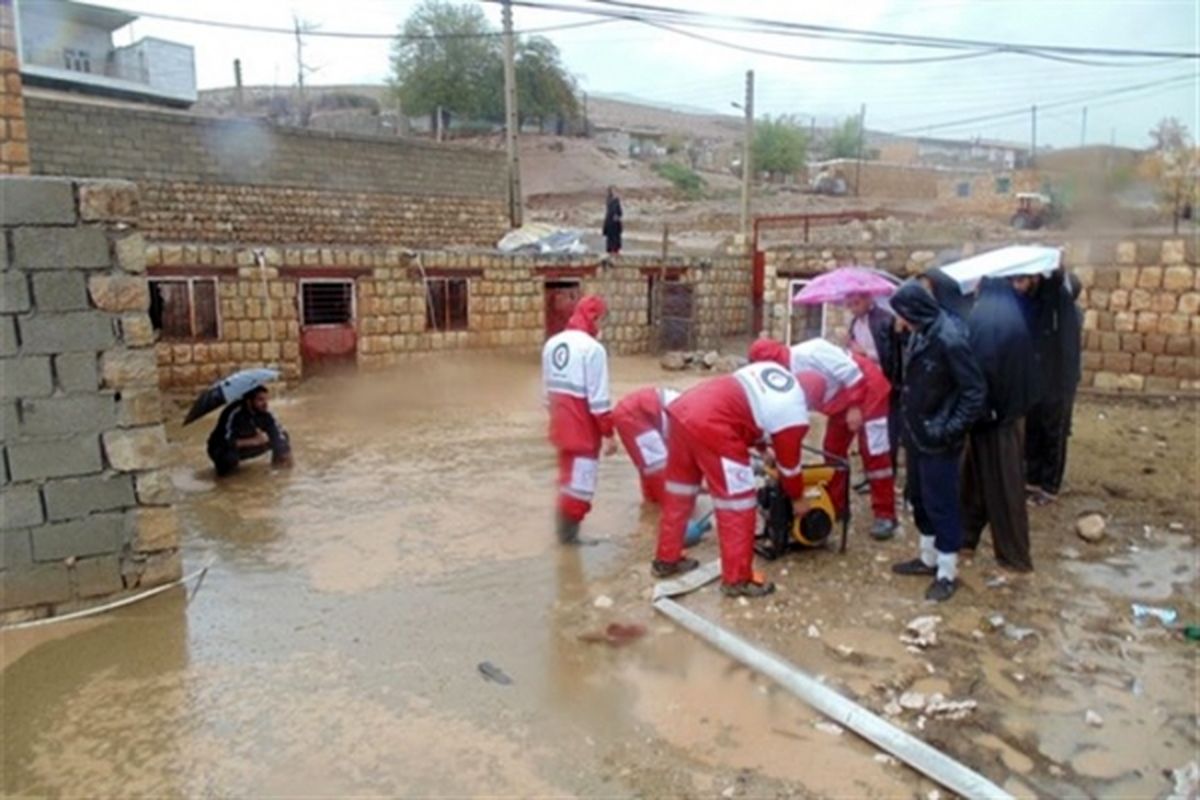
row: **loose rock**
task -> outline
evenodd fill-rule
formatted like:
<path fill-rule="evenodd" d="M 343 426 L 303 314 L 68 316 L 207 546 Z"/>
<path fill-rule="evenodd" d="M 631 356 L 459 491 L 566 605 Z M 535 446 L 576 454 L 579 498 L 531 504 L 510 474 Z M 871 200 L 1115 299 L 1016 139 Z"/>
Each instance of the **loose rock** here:
<path fill-rule="evenodd" d="M 901 708 L 909 710 L 921 710 L 925 708 L 927 703 L 927 698 L 923 693 L 910 691 L 902 694 L 898 701 Z"/>
<path fill-rule="evenodd" d="M 1104 518 L 1100 514 L 1092 513 L 1079 518 L 1076 523 L 1076 531 L 1079 537 L 1086 541 L 1094 543 L 1100 541 L 1104 536 L 1106 524 Z"/>
<path fill-rule="evenodd" d="M 594 607 L 601 609 L 606 609 L 610 608 L 615 604 L 612 598 L 605 595 L 601 595 L 596 597 L 593 603 Z"/>
<path fill-rule="evenodd" d="M 1104 722 L 1103 718 L 1096 712 L 1094 710 L 1088 709 L 1085 714 L 1085 721 L 1089 726 L 1098 728 L 1103 726 Z"/>
<path fill-rule="evenodd" d="M 905 643 L 923 649 L 937 645 L 937 633 L 936 629 L 943 617 L 930 615 L 915 618 L 907 624 L 905 634 L 901 635 L 900 640 Z"/>
<path fill-rule="evenodd" d="M 672 351 L 663 355 L 660 361 L 660 366 L 666 370 L 677 371 L 685 369 L 687 363 L 684 353 L 676 351 Z"/>

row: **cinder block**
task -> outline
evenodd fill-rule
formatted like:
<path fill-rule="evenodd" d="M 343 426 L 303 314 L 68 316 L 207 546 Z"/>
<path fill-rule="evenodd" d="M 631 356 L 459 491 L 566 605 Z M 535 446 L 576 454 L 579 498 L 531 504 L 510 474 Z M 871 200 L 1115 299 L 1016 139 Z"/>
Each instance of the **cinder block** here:
<path fill-rule="evenodd" d="M 22 356 L 14 358 L 0 358 L 0 399 L 11 399 L 23 397 L 44 397 L 50 395 L 53 390 L 53 382 L 50 358 L 42 356 Z"/>
<path fill-rule="evenodd" d="M 30 533 L 28 529 L 10 530 L 0 529 L 0 572 L 27 566 L 33 563 Z"/>
<path fill-rule="evenodd" d="M 94 512 L 118 510 L 136 505 L 132 476 L 111 474 L 78 479 L 70 479 L 47 482 L 42 489 L 47 518 L 51 521 L 61 521 L 85 516 Z"/>
<path fill-rule="evenodd" d="M 12 231 L 13 263 L 17 268 L 33 270 L 50 269 L 101 268 L 110 266 L 109 244 L 103 228 L 94 226 L 68 228 L 17 228 Z"/>
<path fill-rule="evenodd" d="M 31 306 L 28 279 L 25 273 L 18 270 L 6 270 L 0 273 L 0 313 L 19 313 L 28 311 Z"/>
<path fill-rule="evenodd" d="M 0 357 L 7 358 L 16 355 L 19 348 L 16 327 L 16 321 L 15 317 L 5 315 L 0 317 Z"/>
<path fill-rule="evenodd" d="M 55 354 L 69 352 L 97 352 L 111 347 L 116 341 L 113 319 L 107 314 L 97 311 L 80 311 L 54 314 L 39 314 L 32 317 L 18 319 L 23 352 L 31 354 Z"/>
<path fill-rule="evenodd" d="M 28 398 L 20 401 L 20 422 L 17 432 L 19 436 L 32 438 L 58 436 L 66 434 L 93 432 L 98 433 L 116 425 L 117 402 L 115 396 L 89 393 L 45 398 Z"/>
<path fill-rule="evenodd" d="M 98 390 L 99 384 L 99 376 L 98 357 L 94 352 L 65 354 L 54 357 L 54 371 L 59 388 L 66 392 L 94 392 Z"/>
<path fill-rule="evenodd" d="M 33 274 L 33 296 L 36 302 L 38 312 L 51 312 L 84 310 L 89 307 L 86 283 L 83 272 L 63 270 L 50 272 L 41 272 Z"/>
<path fill-rule="evenodd" d="M 0 528 L 9 529 L 26 528 L 42 524 L 44 517 L 41 497 L 37 486 L 33 484 L 13 484 L 0 489 Z"/>
<path fill-rule="evenodd" d="M 64 563 L 56 564 L 37 564 L 22 568 L 0 572 L 0 610 L 10 610 L 34 606 L 64 602 L 70 599 L 71 591 L 68 569 Z"/>
<path fill-rule="evenodd" d="M 75 203 L 72 182 L 67 179 L 16 176 L 6 175 L 0 183 L 0 206 L 3 210 L 3 221 L 5 225 L 70 225 L 76 222 Z"/>
<path fill-rule="evenodd" d="M 31 530 L 34 561 L 54 561 L 67 558 L 118 553 L 130 539 L 131 531 L 130 518 L 123 511 L 93 515 L 83 519 L 45 525 Z"/>
<path fill-rule="evenodd" d="M 99 437 L 94 435 L 79 435 L 67 439 L 30 442 L 14 442 L 7 445 L 8 464 L 12 480 L 22 481 L 90 474 L 100 472 L 102 465 Z"/>
<path fill-rule="evenodd" d="M 124 589 L 120 559 L 115 555 L 94 557 L 77 560 L 70 570 L 76 595 L 81 598 L 99 597 L 115 593 Z"/>

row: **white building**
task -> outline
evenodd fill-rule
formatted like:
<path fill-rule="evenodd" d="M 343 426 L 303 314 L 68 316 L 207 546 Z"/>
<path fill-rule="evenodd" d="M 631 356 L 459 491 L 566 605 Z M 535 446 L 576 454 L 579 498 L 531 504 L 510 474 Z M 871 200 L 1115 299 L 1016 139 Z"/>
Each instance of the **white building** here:
<path fill-rule="evenodd" d="M 185 107 L 193 104 L 197 98 L 193 48 L 187 45 L 146 36 L 122 47 L 114 44 L 114 33 L 138 19 L 137 15 L 114 9 L 63 0 L 17 0 L 15 19 L 22 80 L 27 85 L 65 89 L 85 93 L 131 98 L 160 104 Z"/>

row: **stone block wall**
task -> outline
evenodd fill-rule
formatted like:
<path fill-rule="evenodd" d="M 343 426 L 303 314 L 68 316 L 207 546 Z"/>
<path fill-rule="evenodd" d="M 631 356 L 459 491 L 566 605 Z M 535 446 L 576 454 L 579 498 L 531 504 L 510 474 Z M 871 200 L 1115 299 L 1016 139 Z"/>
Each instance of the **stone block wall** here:
<path fill-rule="evenodd" d="M 1083 387 L 1101 390 L 1146 393 L 1200 392 L 1200 275 L 1196 240 L 1162 236 L 1133 239 L 1109 239 L 1046 241 L 1064 247 L 1064 266 L 1078 275 L 1084 288 L 1079 301 L 1084 313 Z M 791 279 L 809 277 L 844 264 L 875 266 L 905 277 L 922 273 L 946 250 L 967 256 L 1003 245 L 999 243 L 970 242 L 853 248 L 797 247 L 773 249 L 766 254 L 766 288 L 764 300 L 771 335 L 782 337 L 787 313 L 787 285 Z M 845 326 L 840 311 L 833 311 L 833 327 Z"/>
<path fill-rule="evenodd" d="M 141 189 L 141 228 L 150 242 L 206 243 L 247 246 L 317 244 L 427 248 L 459 245 L 492 246 L 507 229 L 505 164 L 502 152 L 392 137 L 379 138 L 284 127 L 259 120 L 225 119 L 30 94 L 25 100 L 32 168 L 35 174 L 117 178 L 135 180 Z"/>
<path fill-rule="evenodd" d="M 147 312 L 148 296 L 141 237 L 136 228 L 137 193 L 132 183 L 0 176 L 0 206 L 3 210 L 0 261 L 0 620 L 60 613 L 107 595 L 170 581 L 180 576 L 179 522 L 172 507 L 171 482 L 161 469 L 167 452 L 154 351 Z"/>
<path fill-rule="evenodd" d="M 15 174 L 28 174 L 30 168 L 23 94 L 16 45 L 12 0 L 0 0 L 0 173 Z"/>
<path fill-rule="evenodd" d="M 604 294 L 610 308 L 604 340 L 614 354 L 647 353 L 656 347 L 658 327 L 650 322 L 649 278 L 665 274 L 694 287 L 693 339 L 695 347 L 716 348 L 723 337 L 747 334 L 749 322 L 750 272 L 747 260 L 736 258 L 662 260 L 627 256 L 611 262 L 454 252 L 412 252 L 397 248 L 311 247 L 249 249 L 199 244 L 195 245 L 150 245 L 145 252 L 150 278 L 204 277 L 218 281 L 219 339 L 208 341 L 157 341 L 160 386 L 172 389 L 195 388 L 237 369 L 267 365 L 279 368 L 287 381 L 303 375 L 301 293 L 304 279 L 340 279 L 354 281 L 357 363 L 364 368 L 384 367 L 416 353 L 463 349 L 538 350 L 545 338 L 547 282 L 577 281 L 582 292 Z M 468 324 L 465 330 L 430 330 L 426 318 L 426 279 L 465 278 L 468 288 Z"/>

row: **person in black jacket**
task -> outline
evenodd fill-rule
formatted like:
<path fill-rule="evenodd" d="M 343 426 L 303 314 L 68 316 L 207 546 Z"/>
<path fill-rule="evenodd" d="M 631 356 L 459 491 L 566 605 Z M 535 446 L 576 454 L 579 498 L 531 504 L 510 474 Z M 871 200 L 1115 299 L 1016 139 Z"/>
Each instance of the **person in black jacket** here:
<path fill-rule="evenodd" d="M 919 281 L 907 281 L 891 299 L 894 312 L 912 333 L 904 354 L 901 422 L 908 459 L 909 494 L 921 538 L 918 558 L 892 565 L 897 574 L 934 576 L 925 598 L 939 602 L 949 599 L 957 588 L 957 554 L 961 546 L 963 534 L 959 501 L 959 471 L 965 435 L 982 410 L 985 393 L 984 378 L 970 348 L 965 324 L 945 311 Z"/>
<path fill-rule="evenodd" d="M 985 278 L 980 284 L 979 295 L 967 320 L 971 348 L 985 376 L 987 395 L 983 414 L 969 432 L 962 478 L 962 501 L 965 532 L 964 551 L 975 551 L 985 526 L 990 527 L 996 561 L 1003 567 L 1020 572 L 1032 571 L 1028 518 L 1024 494 L 1021 421 L 1036 400 L 1037 383 L 1029 366 L 1034 362 L 1034 346 L 1015 291 L 1009 280 L 1001 278 Z"/>
<path fill-rule="evenodd" d="M 1082 315 L 1076 301 L 1082 287 L 1076 278 L 1059 271 L 1040 282 L 1033 297 L 1034 331 L 1044 389 L 1042 397 L 1028 415 L 1024 445 L 1026 462 L 1026 483 L 1033 502 L 1040 505 L 1055 500 L 1061 488 L 1075 395 L 1081 376 Z"/>
<path fill-rule="evenodd" d="M 606 253 L 613 255 L 619 254 L 622 247 L 623 219 L 623 211 L 619 195 L 614 187 L 610 186 L 607 191 L 605 216 L 602 227 L 602 233 L 606 240 Z"/>
<path fill-rule="evenodd" d="M 268 452 L 272 452 L 272 463 L 277 466 L 290 466 L 292 461 L 289 436 L 268 410 L 268 390 L 264 387 L 259 387 L 246 394 L 241 400 L 231 403 L 225 407 L 207 441 L 207 452 L 214 465 L 218 476 L 226 476 L 236 471 L 241 461 L 257 457 Z"/>

